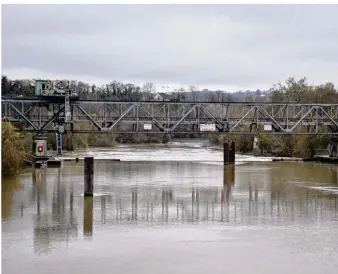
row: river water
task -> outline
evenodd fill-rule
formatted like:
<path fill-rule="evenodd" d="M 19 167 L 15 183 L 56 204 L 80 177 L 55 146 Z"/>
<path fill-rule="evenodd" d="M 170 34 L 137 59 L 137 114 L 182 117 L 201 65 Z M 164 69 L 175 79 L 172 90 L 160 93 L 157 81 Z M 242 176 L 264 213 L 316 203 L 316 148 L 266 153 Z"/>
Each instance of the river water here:
<path fill-rule="evenodd" d="M 235 168 L 225 168 L 222 164 L 222 151 L 212 147 L 203 141 L 173 141 L 166 145 L 140 146 L 121 146 L 111 149 L 92 148 L 64 155 L 80 157 L 95 156 L 94 183 L 94 198 L 83 198 L 83 162 L 65 162 L 61 168 L 27 169 L 14 179 L 6 180 L 2 183 L 2 273 L 142 273 L 289 273 L 338 273 L 338 166 L 298 162 L 272 162 L 268 159 L 237 155 Z M 121 159 L 120 163 L 108 159 Z"/>

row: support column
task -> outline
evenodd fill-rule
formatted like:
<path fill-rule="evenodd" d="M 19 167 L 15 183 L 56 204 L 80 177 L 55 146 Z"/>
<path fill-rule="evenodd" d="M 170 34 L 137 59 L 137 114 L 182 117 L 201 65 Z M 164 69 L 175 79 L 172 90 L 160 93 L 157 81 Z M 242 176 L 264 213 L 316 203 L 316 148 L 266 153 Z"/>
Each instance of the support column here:
<path fill-rule="evenodd" d="M 84 196 L 87 197 L 92 197 L 93 195 L 93 181 L 94 163 L 94 158 L 92 157 L 85 157 L 84 160 Z"/>
<path fill-rule="evenodd" d="M 47 153 L 47 137 L 41 136 L 35 136 L 33 137 L 32 152 L 33 156 L 34 156 L 38 159 L 44 159 L 48 158 Z"/>
<path fill-rule="evenodd" d="M 73 106 L 71 106 L 71 120 L 73 121 L 70 125 L 70 145 L 69 150 L 74 151 L 73 135 L 74 127 L 74 113 Z"/>
<path fill-rule="evenodd" d="M 62 156 L 62 137 L 60 133 L 58 132 L 56 132 L 56 144 L 57 156 Z"/>
<path fill-rule="evenodd" d="M 229 154 L 229 143 L 227 142 L 226 141 L 223 145 L 223 154 L 224 152 L 223 157 L 224 155 L 223 159 L 224 165 L 228 165 L 230 163 Z"/>
<path fill-rule="evenodd" d="M 168 143 L 170 140 L 170 135 L 169 134 L 165 134 L 163 137 L 162 143 Z"/>
<path fill-rule="evenodd" d="M 260 154 L 259 145 L 259 141 L 258 136 L 254 136 L 253 147 L 253 154 L 256 156 Z"/>
<path fill-rule="evenodd" d="M 229 152 L 229 160 L 230 164 L 235 164 L 235 151 L 236 147 L 235 142 L 231 142 L 231 146 Z"/>

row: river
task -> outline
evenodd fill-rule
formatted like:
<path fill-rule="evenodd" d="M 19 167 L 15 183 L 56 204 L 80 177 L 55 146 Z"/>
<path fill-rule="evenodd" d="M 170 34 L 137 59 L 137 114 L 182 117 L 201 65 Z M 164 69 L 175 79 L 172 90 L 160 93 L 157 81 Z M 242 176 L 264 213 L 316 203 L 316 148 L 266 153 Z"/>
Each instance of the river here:
<path fill-rule="evenodd" d="M 178 140 L 164 145 L 124 145 L 111 149 L 92 148 L 65 154 L 65 157 L 95 156 L 94 183 L 94 198 L 83 198 L 83 162 L 64 162 L 61 168 L 48 168 L 37 170 L 26 168 L 18 177 L 2 181 L 2 273 L 101 273 L 253 273 L 303 273 L 310 274 L 314 273 L 337 274 L 338 268 L 338 166 L 298 162 L 271 162 L 271 159 L 237 155 L 235 168 L 224 168 L 222 161 L 222 151 L 201 140 L 186 141 Z M 108 159 L 121 159 L 120 163 Z"/>

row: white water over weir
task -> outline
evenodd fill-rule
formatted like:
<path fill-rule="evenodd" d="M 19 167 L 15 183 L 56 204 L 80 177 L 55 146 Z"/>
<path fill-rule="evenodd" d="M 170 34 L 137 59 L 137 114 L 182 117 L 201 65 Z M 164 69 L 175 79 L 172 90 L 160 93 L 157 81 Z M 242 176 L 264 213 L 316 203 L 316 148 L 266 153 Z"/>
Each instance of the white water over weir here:
<path fill-rule="evenodd" d="M 203 162 L 209 164 L 223 165 L 223 149 L 212 145 L 207 140 L 193 139 L 177 139 L 165 144 L 145 144 L 141 145 L 131 144 L 124 144 L 109 148 L 101 148 L 93 147 L 73 152 L 66 152 L 65 150 L 63 157 L 57 157 L 54 159 L 61 160 L 74 159 L 75 157 L 82 159 L 85 157 L 93 157 L 97 160 L 119 159 L 121 161 L 174 161 Z M 236 154 L 236 164 L 248 162 L 271 162 L 274 157 L 258 157 L 247 155 Z"/>

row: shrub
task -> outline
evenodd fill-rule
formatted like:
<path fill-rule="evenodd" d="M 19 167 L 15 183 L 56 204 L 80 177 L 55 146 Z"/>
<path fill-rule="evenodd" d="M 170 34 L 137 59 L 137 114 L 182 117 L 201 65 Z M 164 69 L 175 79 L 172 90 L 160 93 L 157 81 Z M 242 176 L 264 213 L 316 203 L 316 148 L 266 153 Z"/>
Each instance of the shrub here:
<path fill-rule="evenodd" d="M 258 145 L 261 151 L 262 156 L 265 153 L 263 152 L 271 153 L 272 147 L 272 140 L 271 136 L 269 136 L 265 134 L 260 134 L 258 138 Z"/>
<path fill-rule="evenodd" d="M 2 163 L 2 176 L 11 176 L 16 174 L 20 171 L 24 161 L 24 148 L 20 142 L 20 134 L 15 132 L 15 129 L 10 123 L 4 122 L 2 124 L 2 149 L 1 153 Z"/>

